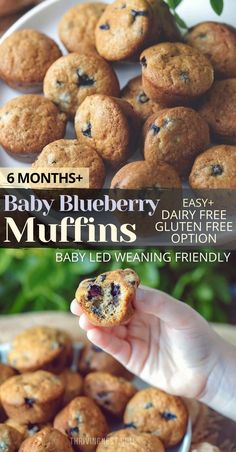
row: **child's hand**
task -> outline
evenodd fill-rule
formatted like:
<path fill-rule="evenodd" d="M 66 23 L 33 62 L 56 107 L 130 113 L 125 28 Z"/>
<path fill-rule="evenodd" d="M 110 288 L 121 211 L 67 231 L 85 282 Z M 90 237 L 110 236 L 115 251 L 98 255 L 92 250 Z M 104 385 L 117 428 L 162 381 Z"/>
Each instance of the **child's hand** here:
<path fill-rule="evenodd" d="M 209 326 L 207 322 L 196 312 L 187 305 L 174 299 L 162 292 L 141 287 L 137 292 L 137 297 L 135 303 L 136 313 L 128 324 L 112 328 L 102 328 L 92 325 L 82 313 L 78 304 L 74 300 L 71 307 L 73 313 L 80 316 L 80 326 L 85 330 L 90 341 L 112 355 L 133 373 L 150 384 L 172 394 L 201 399 L 213 407 L 217 390 L 222 381 L 224 370 L 222 366 L 222 357 L 227 355 L 225 347 L 232 350 L 232 346 L 226 344 Z M 224 408 L 222 406 L 217 409 L 223 412 Z M 209 383 L 216 388 L 209 388 Z"/>

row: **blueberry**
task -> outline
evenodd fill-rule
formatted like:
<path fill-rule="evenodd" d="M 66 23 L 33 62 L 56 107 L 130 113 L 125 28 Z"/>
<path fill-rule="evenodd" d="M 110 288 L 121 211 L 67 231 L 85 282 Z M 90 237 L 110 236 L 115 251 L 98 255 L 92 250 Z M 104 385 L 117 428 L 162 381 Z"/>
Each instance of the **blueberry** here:
<path fill-rule="evenodd" d="M 217 164 L 216 165 L 212 165 L 212 170 L 211 172 L 212 176 L 219 176 L 223 174 L 223 169 L 221 165 Z"/>
<path fill-rule="evenodd" d="M 92 345 L 91 348 L 94 352 L 98 353 L 103 352 L 103 350 L 95 345 Z"/>
<path fill-rule="evenodd" d="M 79 427 L 72 427 L 74 428 L 69 428 L 67 431 L 68 435 L 73 437 L 74 436 L 78 435 L 79 431 Z"/>
<path fill-rule="evenodd" d="M 102 312 L 100 307 L 94 306 L 93 307 L 92 305 L 91 310 L 97 317 L 104 318 L 104 316 Z"/>
<path fill-rule="evenodd" d="M 180 80 L 185 81 L 183 82 L 187 82 L 191 79 L 189 79 L 189 75 L 188 72 L 184 71 L 180 72 L 179 76 Z"/>
<path fill-rule="evenodd" d="M 137 429 L 136 425 L 132 422 L 131 422 L 127 424 L 124 424 L 124 429 L 129 429 L 130 428 Z"/>
<path fill-rule="evenodd" d="M 96 83 L 95 82 L 94 78 L 90 77 L 80 69 L 78 69 L 77 68 L 76 73 L 78 77 L 78 84 L 80 87 L 87 86 L 92 86 Z"/>
<path fill-rule="evenodd" d="M 173 420 L 177 418 L 177 416 L 176 415 L 169 412 L 164 412 L 159 414 L 162 416 L 160 417 L 167 421 Z"/>
<path fill-rule="evenodd" d="M 39 432 L 40 428 L 39 425 L 35 424 L 28 423 L 30 424 L 27 425 L 27 429 L 30 435 L 32 435 L 38 432 Z"/>
<path fill-rule="evenodd" d="M 61 86 L 65 83 L 59 80 L 56 80 L 56 84 L 59 86 Z"/>
<path fill-rule="evenodd" d="M 149 100 L 149 99 L 146 94 L 142 91 L 142 93 L 141 91 L 137 97 L 138 102 L 142 104 L 144 104 L 148 102 Z"/>
<path fill-rule="evenodd" d="M 148 17 L 149 13 L 149 12 L 144 10 L 140 11 L 134 10 L 132 8 L 131 13 L 131 14 L 134 18 L 134 20 L 138 17 Z"/>
<path fill-rule="evenodd" d="M 105 398 L 110 394 L 106 391 L 100 391 L 102 392 L 98 392 L 97 395 L 98 397 L 102 399 L 103 398 Z"/>
<path fill-rule="evenodd" d="M 150 128 L 151 131 L 153 131 L 153 135 L 157 135 L 160 131 L 160 127 L 154 124 L 152 124 Z"/>
<path fill-rule="evenodd" d="M 92 138 L 92 134 L 91 133 L 92 127 L 91 123 L 87 123 L 82 129 L 83 130 L 81 130 L 84 136 L 90 138 Z"/>
<path fill-rule="evenodd" d="M 27 406 L 31 408 L 32 408 L 34 404 L 36 401 L 34 398 L 26 398 L 28 397 L 24 398 L 24 401 Z"/>
<path fill-rule="evenodd" d="M 147 67 L 147 61 L 145 56 L 143 57 L 142 57 L 140 61 L 141 65 L 145 68 Z"/>
<path fill-rule="evenodd" d="M 99 285 L 95 284 L 91 284 L 88 291 L 88 297 L 87 295 L 88 300 L 90 300 L 96 297 L 101 295 L 101 287 Z"/>
<path fill-rule="evenodd" d="M 149 403 L 146 403 L 144 407 L 145 409 L 149 409 L 153 407 L 153 406 L 152 402 L 147 402 Z"/>
<path fill-rule="evenodd" d="M 107 23 L 101 25 L 98 27 L 102 30 L 109 30 L 110 29 L 110 25 Z"/>
<path fill-rule="evenodd" d="M 101 276 L 100 274 L 100 278 L 101 282 L 104 282 L 106 280 L 107 276 L 106 274 L 102 274 Z"/>
<path fill-rule="evenodd" d="M 119 303 L 118 302 L 118 298 L 120 294 L 120 286 L 117 284 L 111 283 L 111 290 L 110 292 L 113 298 L 114 305 L 115 304 Z"/>

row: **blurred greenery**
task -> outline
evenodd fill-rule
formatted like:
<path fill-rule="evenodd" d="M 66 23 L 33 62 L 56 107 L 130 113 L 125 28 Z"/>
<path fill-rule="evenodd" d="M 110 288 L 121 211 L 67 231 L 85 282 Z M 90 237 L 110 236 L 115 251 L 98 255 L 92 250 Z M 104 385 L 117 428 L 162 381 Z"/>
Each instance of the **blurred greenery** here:
<path fill-rule="evenodd" d="M 87 257 L 83 263 L 73 263 L 69 262 L 57 263 L 55 259 L 56 249 L 0 249 L 0 314 L 12 314 L 30 311 L 55 310 L 68 310 L 70 302 L 73 298 L 77 286 L 81 279 L 120 267 L 130 267 L 137 271 L 140 276 L 142 283 L 148 286 L 161 289 L 186 302 L 197 310 L 208 320 L 218 322 L 229 322 L 231 307 L 230 281 L 233 274 L 233 265 L 220 263 L 204 263 L 194 264 L 175 261 L 175 251 L 170 251 L 173 255 L 170 263 L 117 263 L 114 257 L 115 250 L 109 251 L 113 257 L 109 263 L 92 262 L 89 258 L 89 252 L 94 257 L 96 251 L 87 251 Z M 132 250 L 133 253 L 140 251 L 146 250 Z M 68 250 L 59 250 L 64 254 Z"/>

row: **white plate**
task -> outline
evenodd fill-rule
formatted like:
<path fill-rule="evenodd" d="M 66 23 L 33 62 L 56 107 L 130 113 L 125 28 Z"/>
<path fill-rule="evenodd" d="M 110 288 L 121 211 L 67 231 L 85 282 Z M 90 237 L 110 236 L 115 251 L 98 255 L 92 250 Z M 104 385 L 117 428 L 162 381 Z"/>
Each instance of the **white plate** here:
<path fill-rule="evenodd" d="M 192 431 L 191 420 L 189 419 L 186 433 L 181 444 L 177 447 L 170 448 L 166 449 L 166 452 L 189 452 L 191 444 L 192 435 Z M 4 344 L 0 344 L 0 362 L 7 364 L 8 360 L 7 357 L 10 350 L 11 345 L 9 342 Z M 73 350 L 74 354 L 73 361 L 71 368 L 75 371 L 77 370 L 78 360 L 81 348 L 82 348 L 82 343 L 73 343 Z M 149 386 L 139 378 L 135 378 L 133 382 L 138 389 L 142 389 Z M 122 428 L 122 425 L 115 424 L 109 427 L 115 430 Z"/>

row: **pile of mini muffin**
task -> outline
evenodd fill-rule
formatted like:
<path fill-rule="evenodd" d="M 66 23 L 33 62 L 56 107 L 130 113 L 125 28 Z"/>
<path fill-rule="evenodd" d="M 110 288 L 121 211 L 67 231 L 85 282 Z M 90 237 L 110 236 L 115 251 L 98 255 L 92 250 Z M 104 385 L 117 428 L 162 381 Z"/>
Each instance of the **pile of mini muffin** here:
<path fill-rule="evenodd" d="M 14 157 L 31 161 L 34 168 L 90 167 L 90 188 L 103 188 L 107 172 L 112 175 L 111 188 L 136 189 L 153 187 L 164 188 L 180 188 L 183 180 L 188 179 L 192 188 L 236 188 L 236 88 L 236 33 L 232 26 L 213 22 L 199 23 L 182 37 L 165 2 L 161 0 L 115 0 L 112 4 L 98 3 L 79 4 L 68 11 L 61 19 L 58 29 L 60 40 L 69 53 L 63 56 L 57 44 L 50 38 L 34 30 L 20 30 L 5 39 L 0 46 L 0 78 L 16 90 L 25 89 L 28 93 L 12 99 L 0 108 L 0 145 Z M 115 69 L 117 64 L 134 63 L 140 60 L 140 75 L 133 79 L 121 90 Z M 73 123 L 77 140 L 64 139 L 67 122 Z M 132 161 L 133 155 L 138 150 L 142 153 L 138 161 Z M 31 94 L 43 88 L 44 95 Z"/>
<path fill-rule="evenodd" d="M 138 391 L 132 382 L 133 375 L 113 358 L 92 344 L 85 344 L 79 355 L 73 349 L 72 340 L 66 332 L 50 327 L 36 326 L 19 333 L 13 341 L 8 356 L 8 364 L 0 364 L 0 447 L 2 451 L 39 452 L 46 450 L 50 452 L 68 452 L 79 451 L 86 452 L 99 451 L 115 452 L 140 450 L 162 452 L 167 448 L 178 444 L 186 433 L 188 413 L 185 403 L 180 398 L 151 387 Z M 119 425 L 121 429 L 114 432 L 114 425 Z"/>

